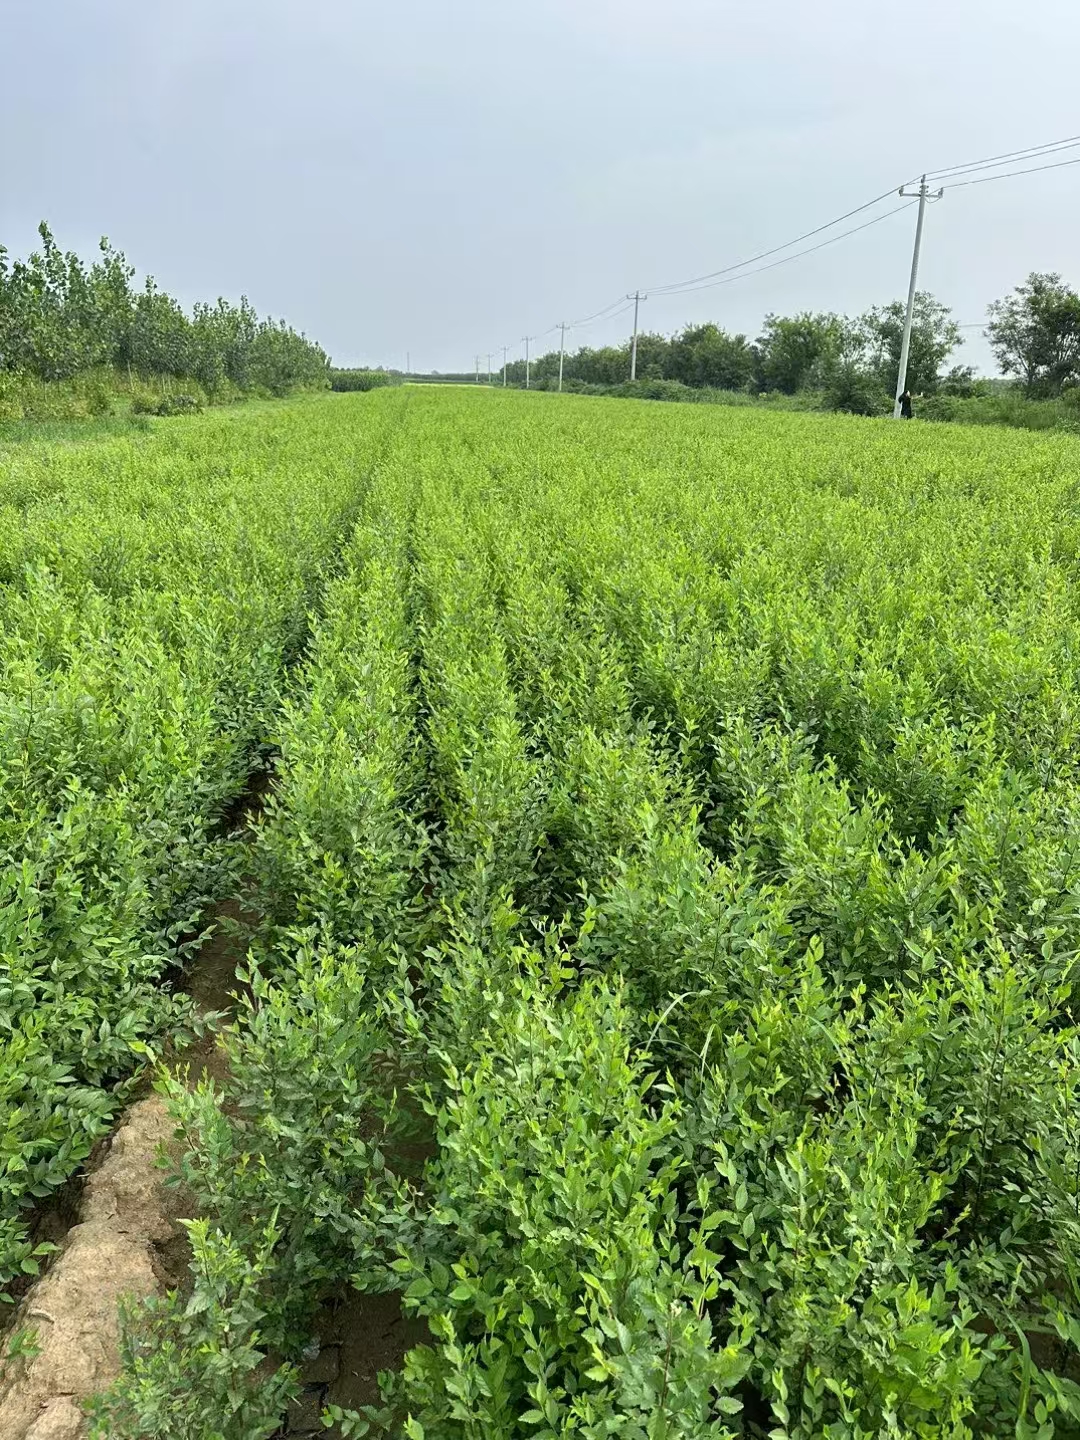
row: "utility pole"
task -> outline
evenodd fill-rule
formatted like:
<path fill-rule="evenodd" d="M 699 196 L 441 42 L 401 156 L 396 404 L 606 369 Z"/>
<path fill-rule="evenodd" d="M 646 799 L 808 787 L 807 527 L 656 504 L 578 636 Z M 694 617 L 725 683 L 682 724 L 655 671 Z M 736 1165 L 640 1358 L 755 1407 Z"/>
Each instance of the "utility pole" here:
<path fill-rule="evenodd" d="M 491 385 L 492 375 L 491 359 L 492 357 L 490 352 L 487 353 L 487 363 L 488 383 L 489 387 Z"/>
<path fill-rule="evenodd" d="M 530 389 L 530 358 L 529 345 L 530 337 L 524 336 L 526 369 L 525 378 L 525 388 Z"/>
<path fill-rule="evenodd" d="M 566 331 L 568 327 L 566 322 L 560 322 L 560 330 L 561 334 L 560 343 L 559 366 L 558 391 L 561 393 L 563 386 L 563 378 Z"/>
<path fill-rule="evenodd" d="M 503 352 L 502 383 L 504 389 L 507 384 L 507 357 L 508 347 L 504 345 L 502 348 Z"/>
<path fill-rule="evenodd" d="M 475 383 L 480 384 L 480 356 L 477 354 L 475 361 Z"/>
<path fill-rule="evenodd" d="M 638 291 L 631 295 L 627 295 L 627 299 L 634 299 L 634 315 L 630 378 L 632 382 L 636 378 L 637 347 L 638 333 L 639 307 L 641 301 L 649 297 Z"/>
<path fill-rule="evenodd" d="M 406 371 L 406 378 L 411 374 L 411 354 L 407 350 Z"/>
<path fill-rule="evenodd" d="M 943 188 L 931 193 L 923 174 L 917 191 L 912 191 L 902 186 L 898 193 L 903 197 L 918 195 L 919 202 L 918 214 L 910 277 L 906 312 L 902 340 L 893 418 L 901 418 L 901 398 L 907 387 L 907 375 L 920 254 L 927 199 L 940 199 L 944 192 Z"/>

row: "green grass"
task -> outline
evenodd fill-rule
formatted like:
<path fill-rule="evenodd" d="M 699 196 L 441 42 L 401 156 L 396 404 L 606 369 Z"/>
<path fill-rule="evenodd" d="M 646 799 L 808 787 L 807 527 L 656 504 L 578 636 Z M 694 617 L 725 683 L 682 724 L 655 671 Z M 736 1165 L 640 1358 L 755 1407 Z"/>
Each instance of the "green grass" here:
<path fill-rule="evenodd" d="M 12 448 L 29 445 L 80 444 L 105 439 L 146 434 L 151 430 L 151 422 L 148 417 L 122 413 L 103 417 L 35 420 L 31 419 L 0 421 L 0 448 Z"/>

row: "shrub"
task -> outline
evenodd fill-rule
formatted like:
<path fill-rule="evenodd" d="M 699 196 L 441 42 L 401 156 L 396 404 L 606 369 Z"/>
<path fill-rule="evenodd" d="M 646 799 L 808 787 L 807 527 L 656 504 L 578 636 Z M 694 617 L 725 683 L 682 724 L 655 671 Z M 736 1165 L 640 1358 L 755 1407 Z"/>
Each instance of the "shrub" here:
<path fill-rule="evenodd" d="M 361 369 L 349 370 L 331 369 L 330 374 L 330 388 L 337 392 L 365 392 L 378 388 L 402 383 L 401 377 L 382 370 L 367 370 Z"/>
<path fill-rule="evenodd" d="M 134 415 L 157 415 L 160 399 L 152 391 L 145 387 L 140 387 L 132 392 L 131 410 Z"/>
<path fill-rule="evenodd" d="M 106 386 L 98 381 L 88 386 L 86 400 L 88 412 L 92 416 L 106 416 L 111 414 L 113 409 L 112 398 Z"/>
<path fill-rule="evenodd" d="M 264 1228 L 252 1258 L 204 1220 L 186 1223 L 194 1257 L 192 1293 L 186 1298 L 175 1292 L 149 1300 L 143 1308 L 125 1307 L 122 1346 L 123 1373 L 111 1388 L 90 1403 L 91 1440 L 199 1440 L 211 1433 L 223 1440 L 267 1440 L 277 1432 L 288 1401 L 298 1393 L 295 1371 L 290 1366 L 271 1367 L 261 1333 L 265 1302 L 258 1292 L 279 1236 L 272 1224 Z"/>
<path fill-rule="evenodd" d="M 1080 428 L 1080 396 L 1076 390 L 1069 390 L 1057 399 L 1037 400 L 1028 398 L 1014 387 L 992 393 L 977 393 L 971 396 L 941 395 L 931 396 L 919 402 L 918 413 L 921 418 L 938 421 L 953 421 L 980 425 L 993 424 L 1034 431 L 1064 430 L 1075 431 Z"/>
<path fill-rule="evenodd" d="M 680 381 L 654 378 L 629 381 L 615 389 L 615 393 L 631 398 L 665 401 L 676 401 L 690 399 L 693 393 L 691 387 Z"/>
<path fill-rule="evenodd" d="M 891 408 L 892 402 L 886 390 L 874 376 L 854 364 L 846 364 L 838 367 L 825 393 L 825 403 L 827 408 L 848 413 L 869 416 L 879 416 L 887 414 Z"/>
<path fill-rule="evenodd" d="M 160 416 L 165 417 L 196 414 L 201 412 L 203 405 L 197 396 L 185 393 L 165 395 L 155 409 L 155 413 Z"/>

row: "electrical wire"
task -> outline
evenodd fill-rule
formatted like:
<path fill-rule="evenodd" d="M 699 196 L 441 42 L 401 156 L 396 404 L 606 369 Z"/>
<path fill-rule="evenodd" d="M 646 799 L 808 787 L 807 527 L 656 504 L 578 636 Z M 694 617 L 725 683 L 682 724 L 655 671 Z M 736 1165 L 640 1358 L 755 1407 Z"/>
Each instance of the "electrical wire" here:
<path fill-rule="evenodd" d="M 685 294 L 729 284 L 756 274 L 764 272 L 811 254 L 852 235 L 871 227 L 911 207 L 916 201 L 908 200 L 902 204 L 864 223 L 825 240 L 814 246 L 738 275 L 730 275 L 726 278 L 717 279 L 679 291 L 661 291 L 660 294 Z M 588 320 L 575 322 L 572 326 L 568 325 L 568 329 L 582 329 L 602 318 L 606 320 L 614 320 L 634 308 L 633 298 L 629 297 L 620 302 L 614 302 L 621 306 L 612 313 L 606 313 L 611 310 L 610 306 L 598 312 Z M 829 227 L 820 227 L 808 234 L 816 234 Z M 784 246 L 765 253 L 774 254 Z M 530 341 L 542 338 L 541 336 L 530 336 Z M 721 271 L 714 274 L 723 275 L 727 272 Z M 858 208 L 864 211 L 869 205 Z M 859 213 L 857 209 L 849 214 Z M 559 329 L 557 325 L 550 330 Z M 891 191 L 885 194 L 895 193 Z"/>
<path fill-rule="evenodd" d="M 805 233 L 786 243 L 719 270 L 681 282 L 646 287 L 649 294 L 654 295 L 683 291 L 691 293 L 705 282 L 747 267 L 815 236 L 872 207 L 895 193 L 893 188 L 869 201 L 825 224 Z M 928 178 L 938 179 L 953 174 L 961 175 L 992 167 L 1016 158 L 1035 159 L 1080 145 L 1080 136 L 1074 136 L 1019 150 L 926 173 Z M 1030 171 L 1017 171 L 1012 174 L 1031 173 Z M 993 178 L 1010 178 L 1004 175 Z"/>
<path fill-rule="evenodd" d="M 895 207 L 881 215 L 806 249 L 754 269 L 675 292 L 675 294 L 686 294 L 730 284 L 756 274 L 762 273 L 813 253 L 841 240 L 875 225 L 911 207 L 917 201 L 909 200 L 902 205 Z"/>
<path fill-rule="evenodd" d="M 893 187 L 874 198 L 836 218 L 805 233 L 783 244 L 721 269 L 683 281 L 669 284 L 646 287 L 649 294 L 654 295 L 673 293 L 690 288 L 699 288 L 704 282 L 756 263 L 815 236 L 872 207 L 896 193 Z"/>
<path fill-rule="evenodd" d="M 624 306 L 626 297 L 621 295 L 619 298 L 595 313 L 582 319 L 577 320 L 571 323 L 567 328 L 581 328 L 607 315 L 608 311 L 612 311 L 619 307 Z"/>
<path fill-rule="evenodd" d="M 767 271 L 811 254 L 873 226 L 910 207 L 913 200 L 805 249 L 765 265 L 756 264 L 814 237 L 873 207 L 897 192 L 894 187 L 828 222 L 816 227 L 785 243 L 718 270 L 682 281 L 647 287 L 647 294 L 654 297 L 694 293 L 724 285 Z M 956 178 L 995 168 L 1011 160 L 1032 160 L 1080 147 L 1080 136 L 1075 136 L 925 173 L 927 181 L 945 181 L 944 188 L 955 189 L 1080 164 L 1080 157 L 969 179 Z M 567 324 L 567 330 L 582 329 L 600 321 L 616 319 L 634 307 L 632 297 L 621 297 L 590 315 Z M 531 342 L 561 328 L 557 323 L 540 335 L 528 337 Z M 979 328 L 984 322 L 973 322 L 960 328 Z"/>
<path fill-rule="evenodd" d="M 959 168 L 953 175 L 928 177 L 928 183 L 942 183 L 946 186 L 950 186 L 964 176 L 988 170 L 998 170 L 1004 162 L 998 161 L 972 165 L 966 168 Z M 1058 145 L 1044 151 L 1022 157 L 1023 163 L 1042 159 L 1076 149 L 1080 146 L 1080 141 Z"/>
<path fill-rule="evenodd" d="M 946 185 L 947 189 L 962 188 L 966 186 L 982 184 L 1023 175 L 1080 164 L 1080 157 L 1069 160 L 1056 162 L 1052 164 L 1028 168 L 996 175 L 985 176 L 974 180 L 962 180 L 955 184 Z"/>
<path fill-rule="evenodd" d="M 611 314 L 602 315 L 603 320 L 612 320 L 619 317 L 633 309 L 633 300 L 628 303 L 623 303 L 620 309 L 616 310 Z M 588 328 L 592 324 L 599 323 L 599 319 L 595 318 L 593 320 L 584 322 L 577 322 L 574 326 L 568 325 L 567 330 Z"/>
<path fill-rule="evenodd" d="M 1011 160 L 1042 158 L 1043 155 L 1070 148 L 1080 144 L 1080 136 L 1073 136 L 1041 145 L 957 165 L 926 173 L 928 180 L 942 179 L 957 173 L 967 173 L 986 168 L 991 168 Z"/>
<path fill-rule="evenodd" d="M 615 310 L 612 315 L 605 312 L 599 312 L 593 317 L 584 321 L 575 322 L 573 326 L 568 323 L 566 328 L 568 333 L 573 329 L 582 329 L 593 323 L 598 323 L 598 319 L 611 320 L 618 318 L 623 314 L 627 313 L 634 307 L 631 299 L 628 304 L 625 299 L 621 302 L 615 302 L 621 304 L 621 308 Z M 530 343 L 542 338 L 542 335 L 529 336 Z M 555 325 L 548 331 L 543 333 L 546 334 L 559 329 L 560 325 Z M 518 361 L 509 363 L 521 363 L 523 356 L 519 356 Z M 507 350 L 515 348 L 508 345 Z"/>

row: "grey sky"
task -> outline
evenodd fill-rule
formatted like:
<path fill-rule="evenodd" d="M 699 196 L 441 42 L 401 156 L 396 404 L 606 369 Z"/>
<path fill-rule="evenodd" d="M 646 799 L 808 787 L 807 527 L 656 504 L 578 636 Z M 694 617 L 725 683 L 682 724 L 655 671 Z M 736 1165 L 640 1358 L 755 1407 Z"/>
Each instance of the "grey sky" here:
<path fill-rule="evenodd" d="M 340 363 L 413 361 L 414 368 L 468 368 L 475 354 L 595 310 L 625 291 L 707 272 L 790 238 L 919 172 L 1080 133 L 1075 60 L 1080 51 L 1080 7 L 1072 0 L 911 0 L 887 7 L 862 0 L 721 4 L 711 0 L 307 0 L 52 0 L 0 0 L 0 240 L 18 254 L 32 247 L 36 222 L 46 217 L 63 245 L 88 253 L 103 232 L 182 301 L 247 292 L 259 311 L 279 314 L 321 341 Z M 922 281 L 968 323 L 1033 269 L 1058 269 L 1080 284 L 1080 166 L 956 191 L 930 212 Z M 719 289 L 646 304 L 642 324 L 665 331 L 700 318 L 755 335 L 765 312 L 815 308 L 856 311 L 904 292 L 914 222 L 908 212 L 804 260 Z M 626 332 L 626 317 L 575 334 L 573 343 L 605 343 Z M 977 330 L 970 331 L 969 360 L 987 361 Z"/>

